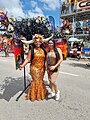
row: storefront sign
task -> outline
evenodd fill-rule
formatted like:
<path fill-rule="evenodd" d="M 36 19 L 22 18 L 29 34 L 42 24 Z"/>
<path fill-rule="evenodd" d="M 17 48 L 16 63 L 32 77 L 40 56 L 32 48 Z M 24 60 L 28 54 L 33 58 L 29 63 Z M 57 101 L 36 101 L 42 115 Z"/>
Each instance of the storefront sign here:
<path fill-rule="evenodd" d="M 78 2 L 77 4 L 77 8 L 78 10 L 85 9 L 89 9 L 90 7 L 90 1 L 85 0 L 85 1 Z"/>

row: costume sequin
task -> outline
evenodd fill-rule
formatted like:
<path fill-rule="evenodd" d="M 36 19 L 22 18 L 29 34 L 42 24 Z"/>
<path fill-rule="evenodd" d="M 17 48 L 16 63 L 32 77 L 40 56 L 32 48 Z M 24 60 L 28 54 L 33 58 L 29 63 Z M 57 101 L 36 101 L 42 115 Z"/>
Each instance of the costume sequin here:
<path fill-rule="evenodd" d="M 44 63 L 45 57 L 44 51 L 40 48 L 37 49 L 35 49 L 34 56 L 34 57 L 30 66 L 30 75 L 32 76 L 32 80 L 33 80 L 31 83 L 30 87 L 27 94 L 27 98 L 31 100 L 31 101 L 38 100 L 43 100 L 44 99 L 46 94 L 46 90 L 43 79 L 45 70 L 44 71 L 45 67 L 44 69 L 45 65 Z"/>

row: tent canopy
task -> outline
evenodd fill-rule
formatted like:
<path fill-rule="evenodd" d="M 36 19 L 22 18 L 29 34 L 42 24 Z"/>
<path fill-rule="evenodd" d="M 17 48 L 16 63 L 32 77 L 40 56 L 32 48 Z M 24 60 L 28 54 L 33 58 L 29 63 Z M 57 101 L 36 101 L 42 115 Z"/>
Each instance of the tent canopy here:
<path fill-rule="evenodd" d="M 71 38 L 68 39 L 68 41 L 73 42 L 80 42 L 82 40 L 80 39 L 71 37 Z"/>

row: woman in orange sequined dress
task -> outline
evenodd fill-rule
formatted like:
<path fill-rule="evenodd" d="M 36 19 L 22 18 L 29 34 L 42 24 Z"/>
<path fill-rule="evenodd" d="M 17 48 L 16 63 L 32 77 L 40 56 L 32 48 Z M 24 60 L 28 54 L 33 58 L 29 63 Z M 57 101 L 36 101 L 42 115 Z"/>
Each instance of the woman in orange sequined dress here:
<path fill-rule="evenodd" d="M 20 70 L 30 61 L 31 61 L 30 68 L 30 74 L 32 78 L 32 81 L 26 97 L 26 98 L 32 100 L 30 101 L 39 100 L 43 100 L 45 98 L 46 94 L 46 90 L 43 79 L 44 78 L 45 68 L 46 52 L 42 46 L 43 40 L 44 40 L 42 36 L 37 34 L 35 34 L 35 36 L 33 38 L 34 45 L 33 50 L 33 60 L 31 54 L 31 50 L 29 50 L 28 54 L 23 64 L 21 65 L 20 66 Z M 32 42 L 31 40 L 30 43 Z M 23 40 L 22 41 L 23 43 Z"/>

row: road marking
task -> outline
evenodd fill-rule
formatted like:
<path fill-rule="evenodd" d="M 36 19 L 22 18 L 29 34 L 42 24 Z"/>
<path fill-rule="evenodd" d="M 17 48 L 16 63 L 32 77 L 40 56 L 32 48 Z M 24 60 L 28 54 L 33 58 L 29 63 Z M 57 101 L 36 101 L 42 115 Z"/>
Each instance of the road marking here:
<path fill-rule="evenodd" d="M 4 62 L 8 62 L 7 61 L 6 59 L 0 59 L 0 61 Z"/>
<path fill-rule="evenodd" d="M 64 72 L 62 72 L 60 71 L 61 74 L 65 74 L 75 76 L 80 76 L 75 74 Z"/>

